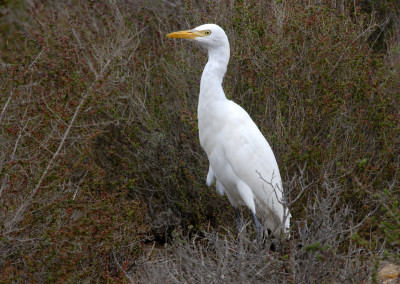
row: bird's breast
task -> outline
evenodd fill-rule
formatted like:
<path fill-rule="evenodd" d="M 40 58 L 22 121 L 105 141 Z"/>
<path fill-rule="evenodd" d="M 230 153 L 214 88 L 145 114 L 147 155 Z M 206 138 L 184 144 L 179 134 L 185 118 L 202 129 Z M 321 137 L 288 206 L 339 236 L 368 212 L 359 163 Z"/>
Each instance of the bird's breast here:
<path fill-rule="evenodd" d="M 224 138 L 223 133 L 227 125 L 222 113 L 223 111 L 223 107 L 221 107 L 210 105 L 206 105 L 201 108 L 199 104 L 198 117 L 199 137 L 201 145 L 208 155 L 218 144 L 222 144 Z"/>

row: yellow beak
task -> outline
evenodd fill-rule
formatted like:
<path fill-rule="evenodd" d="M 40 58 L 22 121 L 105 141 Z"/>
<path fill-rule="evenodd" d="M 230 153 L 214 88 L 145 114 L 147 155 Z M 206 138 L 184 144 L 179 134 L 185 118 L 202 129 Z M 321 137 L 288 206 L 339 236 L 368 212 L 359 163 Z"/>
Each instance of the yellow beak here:
<path fill-rule="evenodd" d="M 204 36 L 197 31 L 190 30 L 186 30 L 184 31 L 179 31 L 168 34 L 166 36 L 170 38 L 179 38 L 190 39 L 194 39 L 200 36 Z"/>

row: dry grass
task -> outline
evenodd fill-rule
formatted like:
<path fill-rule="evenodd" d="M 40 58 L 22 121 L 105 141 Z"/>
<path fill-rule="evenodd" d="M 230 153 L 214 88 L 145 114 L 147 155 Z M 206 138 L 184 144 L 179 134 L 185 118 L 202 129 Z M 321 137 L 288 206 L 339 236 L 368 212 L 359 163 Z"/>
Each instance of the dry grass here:
<path fill-rule="evenodd" d="M 146 250 L 142 257 L 137 260 L 136 265 L 132 271 L 128 272 L 135 283 L 159 283 L 167 281 L 173 283 L 304 283 L 338 282 L 343 283 L 361 283 L 368 280 L 374 267 L 369 251 L 353 240 L 348 238 L 349 234 L 356 232 L 361 223 L 357 224 L 352 223 L 353 216 L 348 208 L 337 209 L 337 193 L 343 189 L 326 184 L 320 191 L 327 190 L 329 195 L 322 196 L 316 193 L 314 204 L 310 202 L 305 206 L 306 218 L 296 221 L 296 230 L 289 240 L 282 241 L 272 238 L 267 238 L 261 247 L 255 240 L 250 217 L 245 230 L 238 238 L 234 232 L 224 229 L 219 232 L 215 231 L 202 231 L 197 234 L 187 235 L 177 232 L 173 242 L 153 255 Z M 292 184 L 286 184 L 287 188 L 293 189 Z M 297 179 L 302 180 L 302 176 Z"/>

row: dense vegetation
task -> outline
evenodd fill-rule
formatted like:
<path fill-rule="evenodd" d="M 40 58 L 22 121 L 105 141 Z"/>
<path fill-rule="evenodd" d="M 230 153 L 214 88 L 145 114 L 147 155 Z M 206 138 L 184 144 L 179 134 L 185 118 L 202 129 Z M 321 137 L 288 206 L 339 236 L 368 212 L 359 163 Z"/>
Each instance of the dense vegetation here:
<path fill-rule="evenodd" d="M 400 37 L 399 4 L 395 1 L 274 1 L 202 1 L 104 0 L 36 1 L 0 1 L 0 215 L 0 282 L 5 282 L 202 282 L 318 283 L 322 281 L 361 282 L 369 279 L 376 281 L 376 272 L 382 260 L 400 261 Z M 164 38 L 168 32 L 191 28 L 207 22 L 218 23 L 227 32 L 231 45 L 231 58 L 224 84 L 225 94 L 247 110 L 272 146 L 279 164 L 293 220 L 291 238 L 284 242 L 268 238 L 263 248 L 254 243 L 250 217 L 247 230 L 239 239 L 235 234 L 235 218 L 226 198 L 217 197 L 214 189 L 205 186 L 208 161 L 198 142 L 196 114 L 200 75 L 207 58 L 206 53 L 190 42 Z M 164 246 L 156 256 L 146 250 L 147 243 Z"/>

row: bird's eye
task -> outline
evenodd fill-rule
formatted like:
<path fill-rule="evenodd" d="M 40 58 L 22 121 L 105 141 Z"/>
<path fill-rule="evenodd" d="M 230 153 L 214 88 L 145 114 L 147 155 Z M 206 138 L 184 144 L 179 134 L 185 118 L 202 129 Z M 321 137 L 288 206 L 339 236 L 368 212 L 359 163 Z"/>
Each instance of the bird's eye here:
<path fill-rule="evenodd" d="M 207 36 L 211 34 L 211 31 L 208 30 L 203 33 Z"/>

